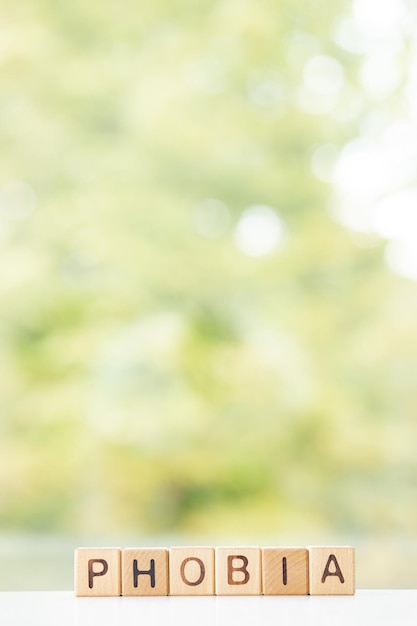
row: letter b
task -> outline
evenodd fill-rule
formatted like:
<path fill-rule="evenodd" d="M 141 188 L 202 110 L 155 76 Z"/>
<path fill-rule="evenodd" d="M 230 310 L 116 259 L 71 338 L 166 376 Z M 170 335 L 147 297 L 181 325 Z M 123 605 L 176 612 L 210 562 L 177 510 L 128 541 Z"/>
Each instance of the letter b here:
<path fill-rule="evenodd" d="M 228 585 L 242 585 L 247 584 L 250 578 L 250 575 L 247 569 L 248 563 L 248 558 L 243 555 L 229 555 L 227 559 Z M 235 560 L 240 560 L 243 564 L 239 567 L 233 565 Z M 240 577 L 234 575 L 235 572 L 243 572 L 243 579 Z"/>
<path fill-rule="evenodd" d="M 242 547 L 236 548 L 218 547 L 216 550 L 216 591 L 217 595 L 259 595 L 261 592 L 261 553 L 260 548 L 252 547 Z"/>

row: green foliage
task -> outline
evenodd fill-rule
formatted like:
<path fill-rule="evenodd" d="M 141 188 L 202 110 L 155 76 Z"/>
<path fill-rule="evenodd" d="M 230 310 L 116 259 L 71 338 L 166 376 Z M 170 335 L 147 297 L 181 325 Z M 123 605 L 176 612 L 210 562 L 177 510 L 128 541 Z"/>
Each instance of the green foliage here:
<path fill-rule="evenodd" d="M 0 523 L 2 528 L 79 532 L 230 531 L 258 527 L 267 532 L 294 529 L 409 531 L 417 522 L 413 498 L 415 470 L 415 383 L 417 298 L 414 285 L 389 274 L 383 264 L 383 244 L 362 247 L 327 212 L 331 189 L 314 178 L 309 162 L 316 147 L 331 141 L 337 148 L 357 133 L 365 112 L 345 122 L 327 114 L 313 115 L 296 105 L 305 62 L 315 53 L 335 56 L 355 88 L 357 58 L 337 48 L 331 32 L 345 9 L 345 2 L 153 2 L 56 2 L 33 0 L 4 6 L 2 30 L 7 36 L 1 73 L 2 109 L 0 128 L 3 162 L 0 180 L 3 189 L 16 180 L 14 209 L 1 211 L 1 322 Z M 252 259 L 235 245 L 234 232 L 244 210 L 253 205 L 270 205 L 282 219 L 287 232 L 285 244 L 270 255 Z M 207 199 L 218 199 L 226 209 L 222 220 L 204 213 Z"/>

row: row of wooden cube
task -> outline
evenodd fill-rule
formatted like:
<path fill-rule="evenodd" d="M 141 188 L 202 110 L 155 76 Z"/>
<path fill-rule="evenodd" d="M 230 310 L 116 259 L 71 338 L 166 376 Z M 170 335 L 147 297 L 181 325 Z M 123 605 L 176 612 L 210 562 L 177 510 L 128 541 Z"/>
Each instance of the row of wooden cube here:
<path fill-rule="evenodd" d="M 355 594 L 355 553 L 352 547 L 330 547 L 316 546 L 307 548 L 269 547 L 188 547 L 156 548 L 78 548 L 75 552 L 75 595 L 80 596 L 102 596 L 233 595 L 349 595 Z"/>

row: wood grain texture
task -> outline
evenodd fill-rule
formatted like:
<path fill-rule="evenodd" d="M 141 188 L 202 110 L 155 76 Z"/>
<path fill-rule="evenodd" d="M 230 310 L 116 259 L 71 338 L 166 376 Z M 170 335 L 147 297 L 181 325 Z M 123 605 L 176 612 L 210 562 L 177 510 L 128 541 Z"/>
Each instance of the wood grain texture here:
<path fill-rule="evenodd" d="M 355 592 L 355 552 L 353 547 L 347 546 L 339 546 L 335 547 L 329 546 L 315 546 L 309 548 L 309 579 L 310 595 L 353 595 Z"/>
<path fill-rule="evenodd" d="M 121 581 L 120 560 L 121 550 L 118 548 L 79 548 L 75 550 L 75 577 L 74 584 L 76 596 L 120 596 L 121 592 Z"/>
<path fill-rule="evenodd" d="M 168 550 L 165 548 L 127 548 L 122 550 L 122 596 L 167 596 L 169 591 L 168 582 Z"/>
<path fill-rule="evenodd" d="M 170 595 L 214 595 L 215 589 L 214 548 L 210 547 L 171 547 L 169 554 L 169 563 Z"/>
<path fill-rule="evenodd" d="M 217 595 L 257 595 L 261 594 L 261 552 L 260 548 L 254 547 L 218 547 L 216 550 L 216 591 Z"/>
<path fill-rule="evenodd" d="M 267 547 L 262 549 L 262 591 L 264 595 L 308 595 L 309 591 L 309 581 L 308 550 L 305 548 Z"/>

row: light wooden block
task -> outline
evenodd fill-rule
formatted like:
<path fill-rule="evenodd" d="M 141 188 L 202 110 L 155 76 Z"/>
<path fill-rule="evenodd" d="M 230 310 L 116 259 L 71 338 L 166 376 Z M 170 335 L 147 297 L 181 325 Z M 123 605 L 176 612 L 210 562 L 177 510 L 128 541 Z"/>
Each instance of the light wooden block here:
<path fill-rule="evenodd" d="M 355 552 L 353 547 L 344 546 L 332 547 L 318 547 L 309 547 L 309 579 L 310 595 L 353 595 L 355 592 Z"/>
<path fill-rule="evenodd" d="M 122 550 L 122 596 L 164 596 L 168 595 L 168 550 L 164 548 L 127 548 Z"/>
<path fill-rule="evenodd" d="M 262 593 L 265 595 L 308 595 L 309 591 L 309 581 L 308 550 L 304 548 L 262 548 Z"/>
<path fill-rule="evenodd" d="M 214 554 L 214 548 L 208 547 L 171 547 L 169 554 L 169 563 L 170 595 L 214 595 L 215 589 Z"/>
<path fill-rule="evenodd" d="M 217 595 L 257 595 L 261 594 L 261 552 L 260 548 L 254 547 L 218 547 L 216 550 L 216 591 Z"/>
<path fill-rule="evenodd" d="M 75 596 L 120 596 L 121 592 L 121 582 L 120 559 L 121 550 L 118 548 L 79 548 L 75 550 Z"/>

